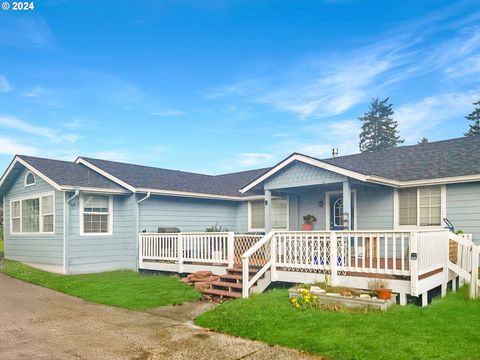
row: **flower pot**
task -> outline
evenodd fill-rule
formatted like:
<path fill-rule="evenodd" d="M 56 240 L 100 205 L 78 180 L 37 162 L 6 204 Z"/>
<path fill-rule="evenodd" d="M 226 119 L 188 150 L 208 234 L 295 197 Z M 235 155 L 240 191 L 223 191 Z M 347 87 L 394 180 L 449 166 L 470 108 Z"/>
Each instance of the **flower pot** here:
<path fill-rule="evenodd" d="M 375 289 L 374 291 L 378 299 L 385 300 L 390 300 L 392 293 L 392 289 L 388 289 L 382 288 L 380 289 Z"/>
<path fill-rule="evenodd" d="M 313 224 L 302 224 L 302 230 L 305 231 L 312 231 L 313 229 Z"/>

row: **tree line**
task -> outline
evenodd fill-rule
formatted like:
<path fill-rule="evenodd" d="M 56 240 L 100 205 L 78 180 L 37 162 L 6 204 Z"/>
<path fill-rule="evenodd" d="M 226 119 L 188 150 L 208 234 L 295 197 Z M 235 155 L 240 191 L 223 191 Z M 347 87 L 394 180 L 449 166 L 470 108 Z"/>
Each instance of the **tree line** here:
<path fill-rule="evenodd" d="M 361 152 L 384 150 L 395 148 L 400 144 L 404 143 L 404 140 L 400 138 L 398 127 L 398 122 L 394 120 L 393 115 L 394 115 L 393 104 L 389 103 L 389 97 L 381 100 L 377 97 L 372 100 L 368 111 L 358 119 L 362 122 L 359 146 Z M 468 136 L 480 135 L 480 99 L 472 104 L 475 106 L 473 111 L 465 117 L 469 122 L 469 130 L 463 135 Z M 429 142 L 428 138 L 424 137 L 417 142 L 420 144 Z"/>

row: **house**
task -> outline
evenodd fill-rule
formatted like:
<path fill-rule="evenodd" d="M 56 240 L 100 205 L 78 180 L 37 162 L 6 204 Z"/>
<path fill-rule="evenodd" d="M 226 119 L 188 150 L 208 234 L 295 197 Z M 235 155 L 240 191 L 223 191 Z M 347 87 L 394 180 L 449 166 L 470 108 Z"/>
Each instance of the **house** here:
<path fill-rule="evenodd" d="M 410 146 L 404 146 L 389 150 L 322 159 L 294 153 L 271 168 L 261 169 L 214 176 L 80 157 L 74 162 L 70 162 L 17 155 L 0 180 L 0 196 L 4 199 L 5 257 L 59 273 L 82 273 L 124 268 L 138 270 L 138 239 L 140 233 L 156 233 L 159 227 L 177 227 L 183 232 L 204 232 L 206 228 L 216 224 L 236 233 L 267 233 L 271 230 L 300 231 L 304 215 L 310 214 L 316 216 L 315 231 L 401 232 L 444 230 L 446 217 L 456 229 L 472 235 L 473 242 L 480 242 L 480 137 L 473 136 Z M 375 246 L 361 243 L 354 254 L 362 256 L 362 252 L 385 251 L 386 245 Z"/>

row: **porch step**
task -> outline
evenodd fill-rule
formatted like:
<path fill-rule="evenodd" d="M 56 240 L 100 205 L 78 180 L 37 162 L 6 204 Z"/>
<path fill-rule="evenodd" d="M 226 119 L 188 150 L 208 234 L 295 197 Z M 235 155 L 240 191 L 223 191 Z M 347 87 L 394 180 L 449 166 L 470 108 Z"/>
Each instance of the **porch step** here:
<path fill-rule="evenodd" d="M 241 268 L 227 268 L 226 270 L 227 274 L 238 274 L 242 275 L 243 271 L 244 270 L 240 267 Z M 258 272 L 258 269 L 256 268 L 249 268 L 249 272 L 250 274 L 254 274 Z"/>
<path fill-rule="evenodd" d="M 219 275 L 220 280 L 233 280 L 238 282 L 242 282 L 242 275 L 236 274 L 222 274 L 224 275 Z M 253 278 L 253 277 L 252 273 L 249 277 L 249 280 Z"/>
<path fill-rule="evenodd" d="M 235 292 L 223 290 L 215 289 L 205 289 L 201 291 L 203 292 L 201 293 L 218 296 L 224 298 L 240 298 L 242 297 L 242 293 L 240 292 Z"/>
<path fill-rule="evenodd" d="M 215 287 L 223 287 L 229 289 L 242 289 L 242 284 L 240 283 L 229 282 L 217 281 L 213 281 L 215 282 L 211 282 L 210 284 Z"/>

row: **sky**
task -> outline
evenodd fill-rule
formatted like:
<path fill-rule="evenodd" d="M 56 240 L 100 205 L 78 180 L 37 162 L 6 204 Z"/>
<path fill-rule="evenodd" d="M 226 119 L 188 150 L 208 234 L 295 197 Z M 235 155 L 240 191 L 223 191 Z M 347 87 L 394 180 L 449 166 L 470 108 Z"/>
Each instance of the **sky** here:
<path fill-rule="evenodd" d="M 295 151 L 321 158 L 329 157 L 334 146 L 341 156 L 358 152 L 359 120 L 373 97 L 390 97 L 404 144 L 415 144 L 424 136 L 433 141 L 463 136 L 469 125 L 464 117 L 474 109 L 472 103 L 480 98 L 480 7 L 473 1 L 275 1 L 209 0 L 149 1 L 34 1 L 34 11 L 0 10 L 0 172 L 7 167 L 15 153 L 74 161 L 79 155 L 210 174 L 233 172 L 273 165 Z"/>

